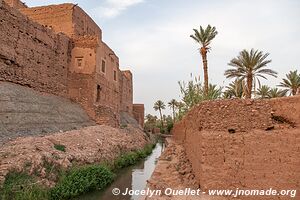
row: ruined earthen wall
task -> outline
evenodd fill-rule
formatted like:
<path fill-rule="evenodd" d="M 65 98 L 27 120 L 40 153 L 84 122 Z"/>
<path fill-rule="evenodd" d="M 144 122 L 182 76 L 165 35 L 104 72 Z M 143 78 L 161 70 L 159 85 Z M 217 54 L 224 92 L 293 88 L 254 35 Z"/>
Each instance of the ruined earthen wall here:
<path fill-rule="evenodd" d="M 36 7 L 21 9 L 18 10 L 23 13 L 25 15 L 30 19 L 50 29 L 51 29 L 57 33 L 62 32 L 69 36 L 73 35 L 74 33 L 72 21 L 73 15 L 73 8 L 72 10 L 73 5 L 71 4 L 63 4 L 59 5 L 55 5 Z"/>
<path fill-rule="evenodd" d="M 88 114 L 100 124 L 118 124 L 120 120 L 120 112 L 126 112 L 132 116 L 132 103 L 133 99 L 132 88 L 132 76 L 130 71 L 121 72 L 119 68 L 119 59 L 113 51 L 108 45 L 101 41 L 101 30 L 89 16 L 80 8 L 72 4 L 63 4 L 57 5 L 18 9 L 25 15 L 20 14 L 17 10 L 9 8 L 7 5 L 0 11 L 6 14 L 5 18 L 1 19 L 0 24 L 2 38 L 0 38 L 4 45 L 0 46 L 0 64 L 0 80 L 9 81 L 34 88 L 39 91 L 65 96 L 79 103 L 84 107 Z M 105 71 L 103 72 L 102 67 L 104 61 L 105 63 Z M 14 45 L 10 45 L 12 41 Z M 10 31 L 16 29 L 16 31 Z"/>
<path fill-rule="evenodd" d="M 0 62 L 0 80 L 12 82 L 28 86 L 37 90 L 63 96 L 67 95 L 67 77 L 70 55 L 69 38 L 62 34 L 56 34 L 49 29 L 31 21 L 26 17 L 16 10 L 4 3 L 0 9 Z"/>
<path fill-rule="evenodd" d="M 124 71 L 121 71 L 121 78 L 120 83 L 121 81 L 121 87 L 120 91 L 121 91 L 120 97 L 121 103 L 121 112 L 126 112 L 130 114 L 131 116 L 133 113 L 133 88 L 132 77 L 132 73 L 128 70 Z"/>
<path fill-rule="evenodd" d="M 75 6 L 74 8 L 73 17 L 74 31 L 74 35 L 79 36 L 90 35 L 94 36 L 94 35 L 98 36 L 101 41 L 102 39 L 102 32 L 100 28 L 99 27 L 87 13 L 78 6 Z"/>
<path fill-rule="evenodd" d="M 133 104 L 133 115 L 134 117 L 141 126 L 142 127 L 144 127 L 144 104 Z"/>
<path fill-rule="evenodd" d="M 174 126 L 173 132 L 175 139 L 179 142 L 184 144 L 188 157 L 192 164 L 194 172 L 200 183 L 201 189 L 233 189 L 237 188 L 256 189 L 300 189 L 300 156 L 300 128 L 299 130 L 300 120 L 299 112 L 300 106 L 300 97 L 283 98 L 257 101 L 237 100 L 228 100 L 209 102 L 205 102 L 197 106 L 181 121 Z M 280 116 L 296 124 L 280 123 L 271 116 Z M 258 199 L 255 196 L 251 199 Z M 264 197 L 259 199 L 269 199 Z"/>
<path fill-rule="evenodd" d="M 64 4 L 28 8 L 24 9 L 20 9 L 20 11 L 31 19 L 53 30 L 57 33 L 62 32 L 70 37 L 74 37 L 88 35 L 97 35 L 101 40 L 101 29 L 97 25 L 81 8 L 73 4 L 68 3 Z"/>
<path fill-rule="evenodd" d="M 23 8 L 27 8 L 26 4 L 19 0 L 4 0 L 8 5 L 14 8 L 18 9 Z M 1 5 L 1 0 L 0 3 Z"/>
<path fill-rule="evenodd" d="M 85 36 L 81 37 L 76 37 L 78 38 L 71 40 L 73 41 L 73 45 L 72 54 L 71 52 L 72 58 L 71 63 L 69 71 L 73 73 L 88 74 L 92 74 L 95 72 L 96 66 L 96 53 L 98 46 L 99 42 L 96 36 Z"/>

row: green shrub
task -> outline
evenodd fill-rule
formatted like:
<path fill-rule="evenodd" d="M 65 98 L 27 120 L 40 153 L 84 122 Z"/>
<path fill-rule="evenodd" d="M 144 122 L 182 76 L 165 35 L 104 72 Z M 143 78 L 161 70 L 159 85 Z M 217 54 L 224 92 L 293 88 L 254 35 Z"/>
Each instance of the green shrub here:
<path fill-rule="evenodd" d="M 135 164 L 142 159 L 146 158 L 146 157 L 152 153 L 152 151 L 155 146 L 155 144 L 147 144 L 143 149 L 139 150 L 138 150 L 124 154 L 117 158 L 114 163 L 114 167 L 115 169 L 119 169 L 130 166 Z"/>
<path fill-rule="evenodd" d="M 64 152 L 66 151 L 65 148 L 67 148 L 63 145 L 59 144 L 54 144 L 54 148 L 57 150 Z"/>
<path fill-rule="evenodd" d="M 100 190 L 104 188 L 113 181 L 115 175 L 110 168 L 117 170 L 132 165 L 145 158 L 150 154 L 155 146 L 155 144 L 148 144 L 143 149 L 123 154 L 112 163 L 110 163 L 111 167 L 108 167 L 109 163 L 106 165 L 102 164 L 100 165 L 93 165 L 72 169 L 67 172 L 64 172 L 51 163 L 44 161 L 44 166 L 46 170 L 47 177 L 52 173 L 56 174 L 56 177 L 60 177 L 60 180 L 53 189 L 45 189 L 37 184 L 35 176 L 30 176 L 24 173 L 12 172 L 7 175 L 3 188 L 0 192 L 0 200 L 41 200 L 52 199 L 56 200 L 65 199 L 69 199 L 94 190 Z"/>
<path fill-rule="evenodd" d="M 114 177 L 115 176 L 111 170 L 104 166 L 100 165 L 90 165 L 92 166 L 83 167 L 71 170 L 66 176 L 64 176 L 61 180 L 54 188 L 50 190 L 50 199 L 68 199 L 90 191 L 98 189 L 101 190 L 106 186 L 113 181 Z"/>
<path fill-rule="evenodd" d="M 0 199 L 3 200 L 12 200 L 10 199 L 19 200 L 46 200 L 48 195 L 47 190 L 38 185 L 35 179 L 32 177 L 24 173 L 16 172 L 10 172 L 6 177 L 2 190 L 0 192 Z"/>

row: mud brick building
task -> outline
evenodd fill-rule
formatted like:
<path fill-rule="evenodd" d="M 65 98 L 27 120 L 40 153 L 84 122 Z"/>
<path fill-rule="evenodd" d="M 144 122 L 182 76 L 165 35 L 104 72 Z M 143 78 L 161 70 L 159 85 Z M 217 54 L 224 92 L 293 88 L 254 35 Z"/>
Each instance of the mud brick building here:
<path fill-rule="evenodd" d="M 133 105 L 133 91 L 132 74 L 129 70 L 121 71 L 119 65 L 119 58 L 114 52 L 106 43 L 102 41 L 102 31 L 96 23 L 79 6 L 67 3 L 67 4 L 33 7 L 29 8 L 25 4 L 18 0 L 0 0 L 0 81 L 11 82 L 32 88 L 38 91 L 53 94 L 71 99 L 76 102 L 82 105 L 87 112 L 89 116 L 99 124 L 104 124 L 116 127 L 119 125 L 121 113 L 125 113 L 134 118 L 143 126 L 143 122 L 144 112 L 143 105 Z"/>

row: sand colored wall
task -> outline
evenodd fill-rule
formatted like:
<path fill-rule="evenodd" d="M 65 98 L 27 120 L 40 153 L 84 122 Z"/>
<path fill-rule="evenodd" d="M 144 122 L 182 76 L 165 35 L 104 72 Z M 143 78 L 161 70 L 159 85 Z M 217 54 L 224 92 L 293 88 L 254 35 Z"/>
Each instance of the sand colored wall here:
<path fill-rule="evenodd" d="M 144 104 L 133 104 L 133 115 L 134 117 L 140 125 L 142 127 L 144 127 Z"/>
<path fill-rule="evenodd" d="M 73 19 L 72 19 L 74 26 L 74 32 L 73 34 L 77 36 L 92 35 L 92 36 L 94 35 L 98 36 L 101 41 L 102 37 L 102 32 L 98 25 L 94 22 L 92 18 L 82 9 L 78 6 L 75 6 L 73 10 Z"/>
<path fill-rule="evenodd" d="M 79 7 L 73 4 L 68 3 L 64 4 L 28 8 L 23 9 L 19 9 L 22 13 L 29 17 L 30 19 L 43 25 L 53 30 L 57 33 L 62 32 L 70 37 L 74 37 L 88 35 L 97 35 L 101 40 L 101 30 L 93 20 Z"/>
<path fill-rule="evenodd" d="M 299 130 L 300 120 L 299 112 L 300 106 L 300 97 L 289 97 L 276 99 L 257 101 L 235 100 L 227 100 L 210 102 L 206 102 L 197 106 L 181 121 L 174 126 L 173 133 L 176 140 L 184 145 L 189 159 L 192 163 L 193 169 L 202 189 L 233 189 L 237 188 L 254 189 L 267 189 L 271 188 L 278 189 L 300 189 L 300 128 Z M 280 123 L 271 116 L 281 116 L 293 124 L 284 123 Z M 274 199 L 274 197 L 262 197 L 261 199 Z M 229 129 L 235 130 L 235 133 L 229 133 Z M 256 196 L 251 199 L 258 199 Z M 282 196 L 277 199 L 284 199 Z"/>
<path fill-rule="evenodd" d="M 25 15 L 30 19 L 50 29 L 51 29 L 57 33 L 62 32 L 69 36 L 73 35 L 74 33 L 72 21 L 73 13 L 72 4 L 63 4 L 59 5 L 55 5 L 47 6 L 35 7 L 31 8 L 19 9 L 19 11 L 23 13 Z"/>
<path fill-rule="evenodd" d="M 0 80 L 13 82 L 31 87 L 36 90 L 62 96 L 65 96 L 81 104 L 90 116 L 100 124 L 107 124 L 115 126 L 119 124 L 121 110 L 132 116 L 132 76 L 130 71 L 121 72 L 119 68 L 119 59 L 111 48 L 101 40 L 101 30 L 85 12 L 80 8 L 71 4 L 66 4 L 20 9 L 21 13 L 5 4 L 0 11 L 3 18 L 0 22 L 0 40 L 1 44 L 0 49 Z M 105 61 L 105 72 L 102 72 L 102 61 Z"/>
<path fill-rule="evenodd" d="M 70 57 L 69 38 L 62 34 L 56 34 L 52 31 L 38 24 L 31 21 L 26 17 L 6 4 L 2 4 L 0 11 L 0 64 L 0 80 L 12 82 L 28 86 L 37 90 L 63 96 L 67 95 L 67 76 Z"/>
<path fill-rule="evenodd" d="M 76 72 L 74 73 L 88 74 L 92 74 L 95 72 L 96 66 L 96 51 L 99 43 L 97 37 L 93 36 L 86 36 L 82 37 L 79 37 L 75 39 L 73 39 L 73 43 L 74 47 L 72 50 L 71 54 L 72 58 L 71 60 L 70 71 L 71 73 Z"/>
<path fill-rule="evenodd" d="M 120 88 L 121 94 L 121 99 L 120 97 L 121 103 L 121 111 L 124 112 L 131 114 L 133 113 L 133 88 L 132 77 L 132 73 L 128 70 L 124 71 L 121 71 L 121 77 L 122 79 L 120 80 L 121 84 L 121 90 Z"/>
<path fill-rule="evenodd" d="M 27 8 L 26 4 L 19 0 L 3 0 L 4 1 L 10 6 L 17 9 L 23 8 Z M 1 5 L 1 2 L 2 0 L 0 2 Z"/>

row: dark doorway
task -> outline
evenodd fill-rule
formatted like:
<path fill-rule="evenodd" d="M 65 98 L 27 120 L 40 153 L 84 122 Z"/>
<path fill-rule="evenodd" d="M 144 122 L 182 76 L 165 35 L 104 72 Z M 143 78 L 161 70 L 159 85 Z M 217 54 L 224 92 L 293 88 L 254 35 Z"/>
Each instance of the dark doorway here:
<path fill-rule="evenodd" d="M 97 91 L 96 102 L 99 102 L 100 101 L 101 93 L 101 89 L 102 89 L 100 85 L 97 85 Z"/>

